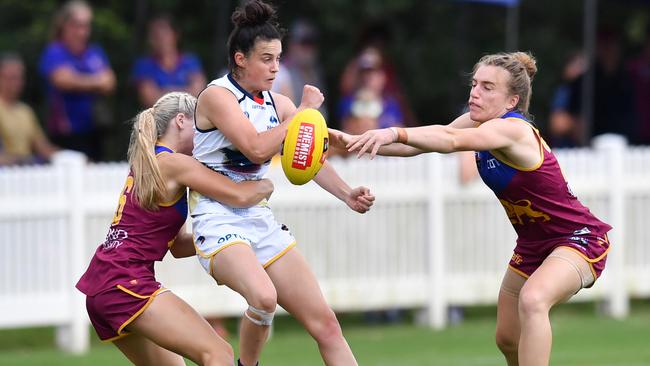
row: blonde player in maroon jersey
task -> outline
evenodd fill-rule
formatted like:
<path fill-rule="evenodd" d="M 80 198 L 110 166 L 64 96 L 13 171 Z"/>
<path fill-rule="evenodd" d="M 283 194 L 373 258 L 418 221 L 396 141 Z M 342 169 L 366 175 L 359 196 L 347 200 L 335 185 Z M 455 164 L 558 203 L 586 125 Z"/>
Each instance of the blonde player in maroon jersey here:
<path fill-rule="evenodd" d="M 162 96 L 152 107 L 140 113 L 134 122 L 129 149 L 130 171 L 106 239 L 97 249 L 87 270 L 76 285 L 87 296 L 86 303 L 90 319 L 101 340 L 112 341 L 131 362 L 138 365 L 185 365 L 182 355 L 199 365 L 232 366 L 234 362 L 233 350 L 192 307 L 155 280 L 154 262 L 162 260 L 168 250 L 177 258 L 195 255 L 192 237 L 182 228 L 187 216 L 186 186 L 235 207 L 250 207 L 269 197 L 273 190 L 272 182 L 265 180 L 237 183 L 205 167 L 191 157 L 196 98 L 186 93 L 174 92 Z"/>
<path fill-rule="evenodd" d="M 359 136 L 350 136 L 332 130 L 333 143 L 346 144 L 350 151 L 375 155 L 411 156 L 427 152 L 475 151 L 478 169 L 484 182 L 497 196 L 518 236 L 516 246 L 501 286 L 498 302 L 496 342 L 510 366 L 540 366 L 549 364 L 552 340 L 549 312 L 552 306 L 566 300 L 583 288 L 592 286 L 604 268 L 609 245 L 607 234 L 611 227 L 594 216 L 571 192 L 555 157 L 527 116 L 531 92 L 531 81 L 537 70 L 534 58 L 529 54 L 521 52 L 487 55 L 480 59 L 474 68 L 469 99 L 469 112 L 459 117 L 448 125 L 435 125 L 413 128 L 394 128 L 369 131 Z"/>

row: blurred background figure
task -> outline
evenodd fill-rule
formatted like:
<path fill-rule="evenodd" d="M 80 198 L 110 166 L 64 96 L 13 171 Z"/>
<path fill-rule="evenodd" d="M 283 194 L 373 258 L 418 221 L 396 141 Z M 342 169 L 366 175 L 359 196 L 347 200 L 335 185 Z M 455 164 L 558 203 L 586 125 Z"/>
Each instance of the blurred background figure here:
<path fill-rule="evenodd" d="M 0 145 L 3 146 L 0 160 L 0 164 L 22 164 L 47 162 L 57 150 L 48 140 L 39 124 L 32 108 L 20 100 L 25 82 L 25 69 L 23 61 L 18 54 L 6 53 L 0 56 Z"/>
<path fill-rule="evenodd" d="M 362 59 L 367 56 L 366 51 L 373 50 L 379 53 L 381 61 L 380 67 L 385 75 L 384 88 L 384 93 L 389 95 L 397 101 L 400 110 L 402 114 L 402 124 L 406 126 L 413 126 L 417 123 L 414 115 L 401 86 L 396 68 L 387 55 L 387 49 L 392 37 L 387 22 L 381 21 L 376 21 L 368 24 L 363 27 L 360 33 L 360 37 L 357 47 L 359 51 L 351 60 L 347 62 L 340 79 L 340 92 L 342 96 L 350 95 L 357 89 L 362 75 L 359 71 L 362 68 L 361 63 L 367 61 Z"/>
<path fill-rule="evenodd" d="M 561 80 L 560 84 L 555 90 L 551 102 L 549 119 L 548 121 L 549 127 L 548 136 L 550 145 L 557 148 L 574 147 L 580 146 L 584 144 L 582 126 L 579 119 L 570 112 L 570 103 L 571 83 L 580 77 L 586 70 L 586 61 L 584 55 L 581 51 L 576 51 L 570 55 L 562 71 Z"/>
<path fill-rule="evenodd" d="M 312 85 L 320 89 L 327 99 L 328 95 L 323 72 L 319 59 L 319 33 L 316 27 L 309 21 L 305 19 L 298 19 L 291 26 L 289 31 L 287 49 L 283 54 L 279 72 L 277 73 L 272 90 L 287 96 L 293 101 L 295 105 L 299 105 L 302 97 L 303 86 L 306 84 Z M 327 110 L 324 103 L 319 110 L 327 121 L 328 115 Z"/>
<path fill-rule="evenodd" d="M 619 134 L 630 140 L 635 123 L 634 98 L 633 84 L 627 71 L 623 66 L 621 50 L 620 36 L 617 31 L 607 28 L 603 28 L 598 31 L 594 70 L 593 115 L 593 123 L 590 129 L 590 136 L 586 136 L 589 140 L 595 136 L 607 133 Z M 584 74 L 571 83 L 569 101 L 569 112 L 582 121 L 582 86 Z"/>
<path fill-rule="evenodd" d="M 112 93 L 115 88 L 116 80 L 106 55 L 100 46 L 89 43 L 93 13 L 89 5 L 83 1 L 73 0 L 64 4 L 56 14 L 54 19 L 52 40 L 41 54 L 39 69 L 46 81 L 48 105 L 47 116 L 47 129 L 54 143 L 63 148 L 84 152 L 92 161 L 102 160 L 103 155 L 102 144 L 103 140 L 99 126 L 110 123 L 109 108 L 102 108 L 100 97 Z"/>
<path fill-rule="evenodd" d="M 628 69 L 634 85 L 635 101 L 635 109 L 637 116 L 637 123 L 633 131 L 631 142 L 637 144 L 650 145 L 650 23 L 646 28 L 644 43 L 640 53 L 628 63 Z"/>
<path fill-rule="evenodd" d="M 148 24 L 148 42 L 150 51 L 149 55 L 137 59 L 133 68 L 131 77 L 136 87 L 139 101 L 143 107 L 148 108 L 165 93 L 172 91 L 184 91 L 196 96 L 206 85 L 206 78 L 200 60 L 194 54 L 181 52 L 179 49 L 180 33 L 171 16 L 166 14 L 161 14 L 151 19 Z"/>
<path fill-rule="evenodd" d="M 388 76 L 384 64 L 384 57 L 377 48 L 367 47 L 361 53 L 354 64 L 354 74 L 348 74 L 356 84 L 347 94 L 343 94 L 338 104 L 337 112 L 341 128 L 344 132 L 352 134 L 361 134 L 367 130 L 381 128 L 404 125 L 404 115 L 397 99 L 388 88 Z M 338 155 L 347 156 L 349 152 L 330 146 L 329 156 Z"/>
<path fill-rule="evenodd" d="M 367 130 L 397 126 L 403 126 L 404 116 L 397 99 L 387 87 L 388 77 L 384 64 L 384 58 L 379 49 L 373 46 L 367 46 L 359 55 L 352 67 L 354 74 L 350 74 L 355 83 L 349 93 L 342 96 L 338 106 L 338 113 L 342 130 L 347 133 L 354 134 L 361 134 Z M 364 312 L 363 316 L 367 323 L 372 324 L 390 323 L 395 324 L 402 322 L 404 315 L 403 309 L 395 308 Z M 349 153 L 330 146 L 330 155 L 340 155 L 347 156 Z"/>
<path fill-rule="evenodd" d="M 475 153 L 470 151 L 470 152 L 465 151 L 463 152 L 458 152 L 456 153 L 458 160 L 459 167 L 458 180 L 461 185 L 465 185 L 469 184 L 473 182 L 477 182 L 479 175 L 477 167 Z"/>
<path fill-rule="evenodd" d="M 286 96 L 293 101 L 295 100 L 294 91 L 293 93 L 291 78 L 289 71 L 283 63 L 280 63 L 278 71 L 275 76 L 275 79 L 271 90 L 278 93 Z"/>
<path fill-rule="evenodd" d="M 3 165 L 8 165 L 13 163 L 13 158 L 5 152 L 4 147 L 0 138 L 0 167 L 5 166 Z"/>
<path fill-rule="evenodd" d="M 343 96 L 339 104 L 339 114 L 343 131 L 352 134 L 361 134 L 370 129 L 383 128 L 395 126 L 403 126 L 403 114 L 398 101 L 387 88 L 387 73 L 382 67 L 384 60 L 379 50 L 373 47 L 368 47 L 360 55 L 357 64 L 357 74 L 355 78 L 356 84 L 350 93 Z"/>

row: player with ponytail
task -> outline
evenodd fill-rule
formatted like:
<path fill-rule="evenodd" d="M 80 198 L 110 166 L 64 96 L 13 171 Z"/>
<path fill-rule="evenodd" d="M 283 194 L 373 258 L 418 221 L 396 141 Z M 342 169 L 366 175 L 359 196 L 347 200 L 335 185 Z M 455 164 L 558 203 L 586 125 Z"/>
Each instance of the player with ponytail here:
<path fill-rule="evenodd" d="M 187 216 L 187 187 L 235 207 L 249 207 L 267 199 L 273 191 L 273 184 L 267 180 L 236 183 L 204 166 L 191 157 L 196 98 L 186 93 L 174 92 L 163 96 L 150 108 L 140 113 L 134 121 L 128 153 L 130 171 L 120 196 L 118 206 L 105 240 L 97 249 L 87 270 L 77 284 L 77 288 L 84 293 L 89 317 L 101 341 L 112 341 L 131 362 L 140 365 L 185 365 L 183 356 L 200 365 L 233 365 L 234 357 L 231 346 L 217 335 L 208 323 L 184 301 L 156 281 L 154 271 L 154 261 L 161 261 L 169 250 L 176 258 L 196 255 L 192 237 L 183 227 Z"/>
<path fill-rule="evenodd" d="M 345 146 L 351 151 L 373 155 L 411 156 L 428 152 L 448 153 L 458 151 L 475 151 L 477 167 L 484 182 L 497 196 L 518 236 L 516 245 L 501 286 L 498 300 L 496 341 L 509 366 L 544 366 L 549 364 L 552 336 L 549 314 L 551 307 L 568 299 L 583 288 L 591 287 L 603 271 L 609 248 L 607 233 L 612 227 L 596 217 L 571 192 L 554 155 L 532 122 L 528 113 L 532 89 L 531 84 L 537 68 L 535 59 L 529 53 L 513 52 L 488 55 L 481 58 L 474 67 L 468 103 L 469 111 L 447 125 L 433 125 L 414 128 L 396 128 L 369 131 L 359 136 L 351 136 L 332 130 L 333 143 Z"/>
<path fill-rule="evenodd" d="M 220 284 L 224 284 L 242 295 L 249 305 L 240 324 L 240 365 L 251 366 L 257 364 L 266 341 L 277 303 L 293 315 L 317 342 L 324 363 L 328 365 L 356 365 L 356 361 L 343 335 L 335 315 L 326 302 L 315 277 L 304 258 L 295 247 L 296 240 L 286 226 L 278 223 L 269 207 L 259 206 L 243 210 L 234 209 L 226 204 L 215 202 L 193 191 L 190 196 L 190 209 L 200 262 L 206 271 Z M 246 1 L 232 14 L 233 30 L 228 38 L 229 73 L 209 83 L 198 99 L 193 155 L 198 161 L 236 181 L 256 180 L 264 177 L 273 156 L 279 153 L 290 120 L 297 110 L 320 107 L 324 98 L 318 89 L 312 86 L 305 85 L 300 106 L 296 107 L 288 97 L 270 91 L 279 68 L 283 32 L 275 21 L 275 9 L 261 0 Z M 356 212 L 365 213 L 372 205 L 374 197 L 366 187 L 350 188 L 326 160 L 314 181 Z"/>

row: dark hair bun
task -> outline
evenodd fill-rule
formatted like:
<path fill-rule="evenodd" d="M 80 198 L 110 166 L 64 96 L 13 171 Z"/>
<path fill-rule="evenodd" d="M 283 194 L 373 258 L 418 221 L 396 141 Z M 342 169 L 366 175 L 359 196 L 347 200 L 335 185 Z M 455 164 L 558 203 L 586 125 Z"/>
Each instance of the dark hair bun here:
<path fill-rule="evenodd" d="M 236 9 L 232 15 L 231 20 L 236 27 L 262 25 L 275 17 L 275 9 L 270 5 L 258 0 L 252 0 L 247 2 L 242 6 Z"/>

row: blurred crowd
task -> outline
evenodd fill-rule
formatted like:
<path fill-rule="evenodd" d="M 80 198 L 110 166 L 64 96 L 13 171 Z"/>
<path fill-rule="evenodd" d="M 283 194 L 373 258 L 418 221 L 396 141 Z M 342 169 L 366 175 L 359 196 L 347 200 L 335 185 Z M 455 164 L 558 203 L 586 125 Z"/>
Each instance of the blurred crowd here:
<path fill-rule="evenodd" d="M 133 61 L 130 75 L 116 75 L 102 46 L 90 41 L 94 10 L 84 1 L 74 0 L 64 3 L 54 16 L 51 38 L 42 51 L 38 65 L 38 75 L 26 75 L 24 62 L 20 55 L 10 50 L 0 50 L 0 165 L 47 163 L 59 150 L 75 150 L 84 154 L 92 161 L 106 161 L 104 127 L 114 124 L 114 113 L 105 99 L 116 91 L 117 83 L 128 83 L 142 108 L 150 107 L 157 98 L 168 91 L 181 90 L 197 95 L 206 84 L 207 78 L 199 57 L 179 48 L 181 31 L 169 14 L 153 15 L 146 26 L 147 53 Z M 537 118 L 552 148 L 586 146 L 592 137 L 604 133 L 623 134 L 632 144 L 650 144 L 650 106 L 647 102 L 650 91 L 650 27 L 640 53 L 628 59 L 623 58 L 621 35 L 611 29 L 600 29 L 595 60 L 592 66 L 579 49 L 568 56 L 547 114 Z M 356 49 L 342 69 L 336 87 L 330 84 L 322 66 L 319 46 L 321 31 L 309 19 L 296 19 L 289 27 L 282 61 L 274 83 L 274 91 L 286 95 L 299 105 L 303 84 L 316 85 L 326 96 L 335 94 L 340 96 L 336 102 L 324 104 L 321 110 L 326 119 L 346 132 L 357 134 L 369 129 L 396 126 L 414 126 L 419 124 L 401 83 L 400 76 L 387 51 L 391 33 L 384 24 L 374 24 L 361 31 Z M 27 77 L 38 79 L 47 104 L 42 122 L 38 120 L 34 107 L 20 100 Z M 588 126 L 584 119 L 583 79 L 587 72 L 593 72 L 593 122 Z M 461 180 L 471 180 L 472 157 L 461 158 Z M 331 151 L 330 155 L 347 156 L 346 151 Z"/>
<path fill-rule="evenodd" d="M 631 144 L 650 145 L 650 107 L 648 103 L 650 95 L 650 26 L 645 33 L 645 42 L 639 54 L 629 59 L 623 58 L 621 35 L 613 29 L 603 28 L 598 31 L 594 63 L 590 65 L 581 51 L 577 51 L 568 56 L 561 77 L 561 81 L 555 91 L 550 108 L 547 133 L 550 145 L 556 147 L 575 147 L 587 145 L 592 137 L 603 134 L 612 133 L 625 136 Z M 584 79 L 588 72 L 593 72 L 593 99 L 592 124 L 587 126 L 584 119 L 585 113 L 583 109 L 583 87 Z"/>

